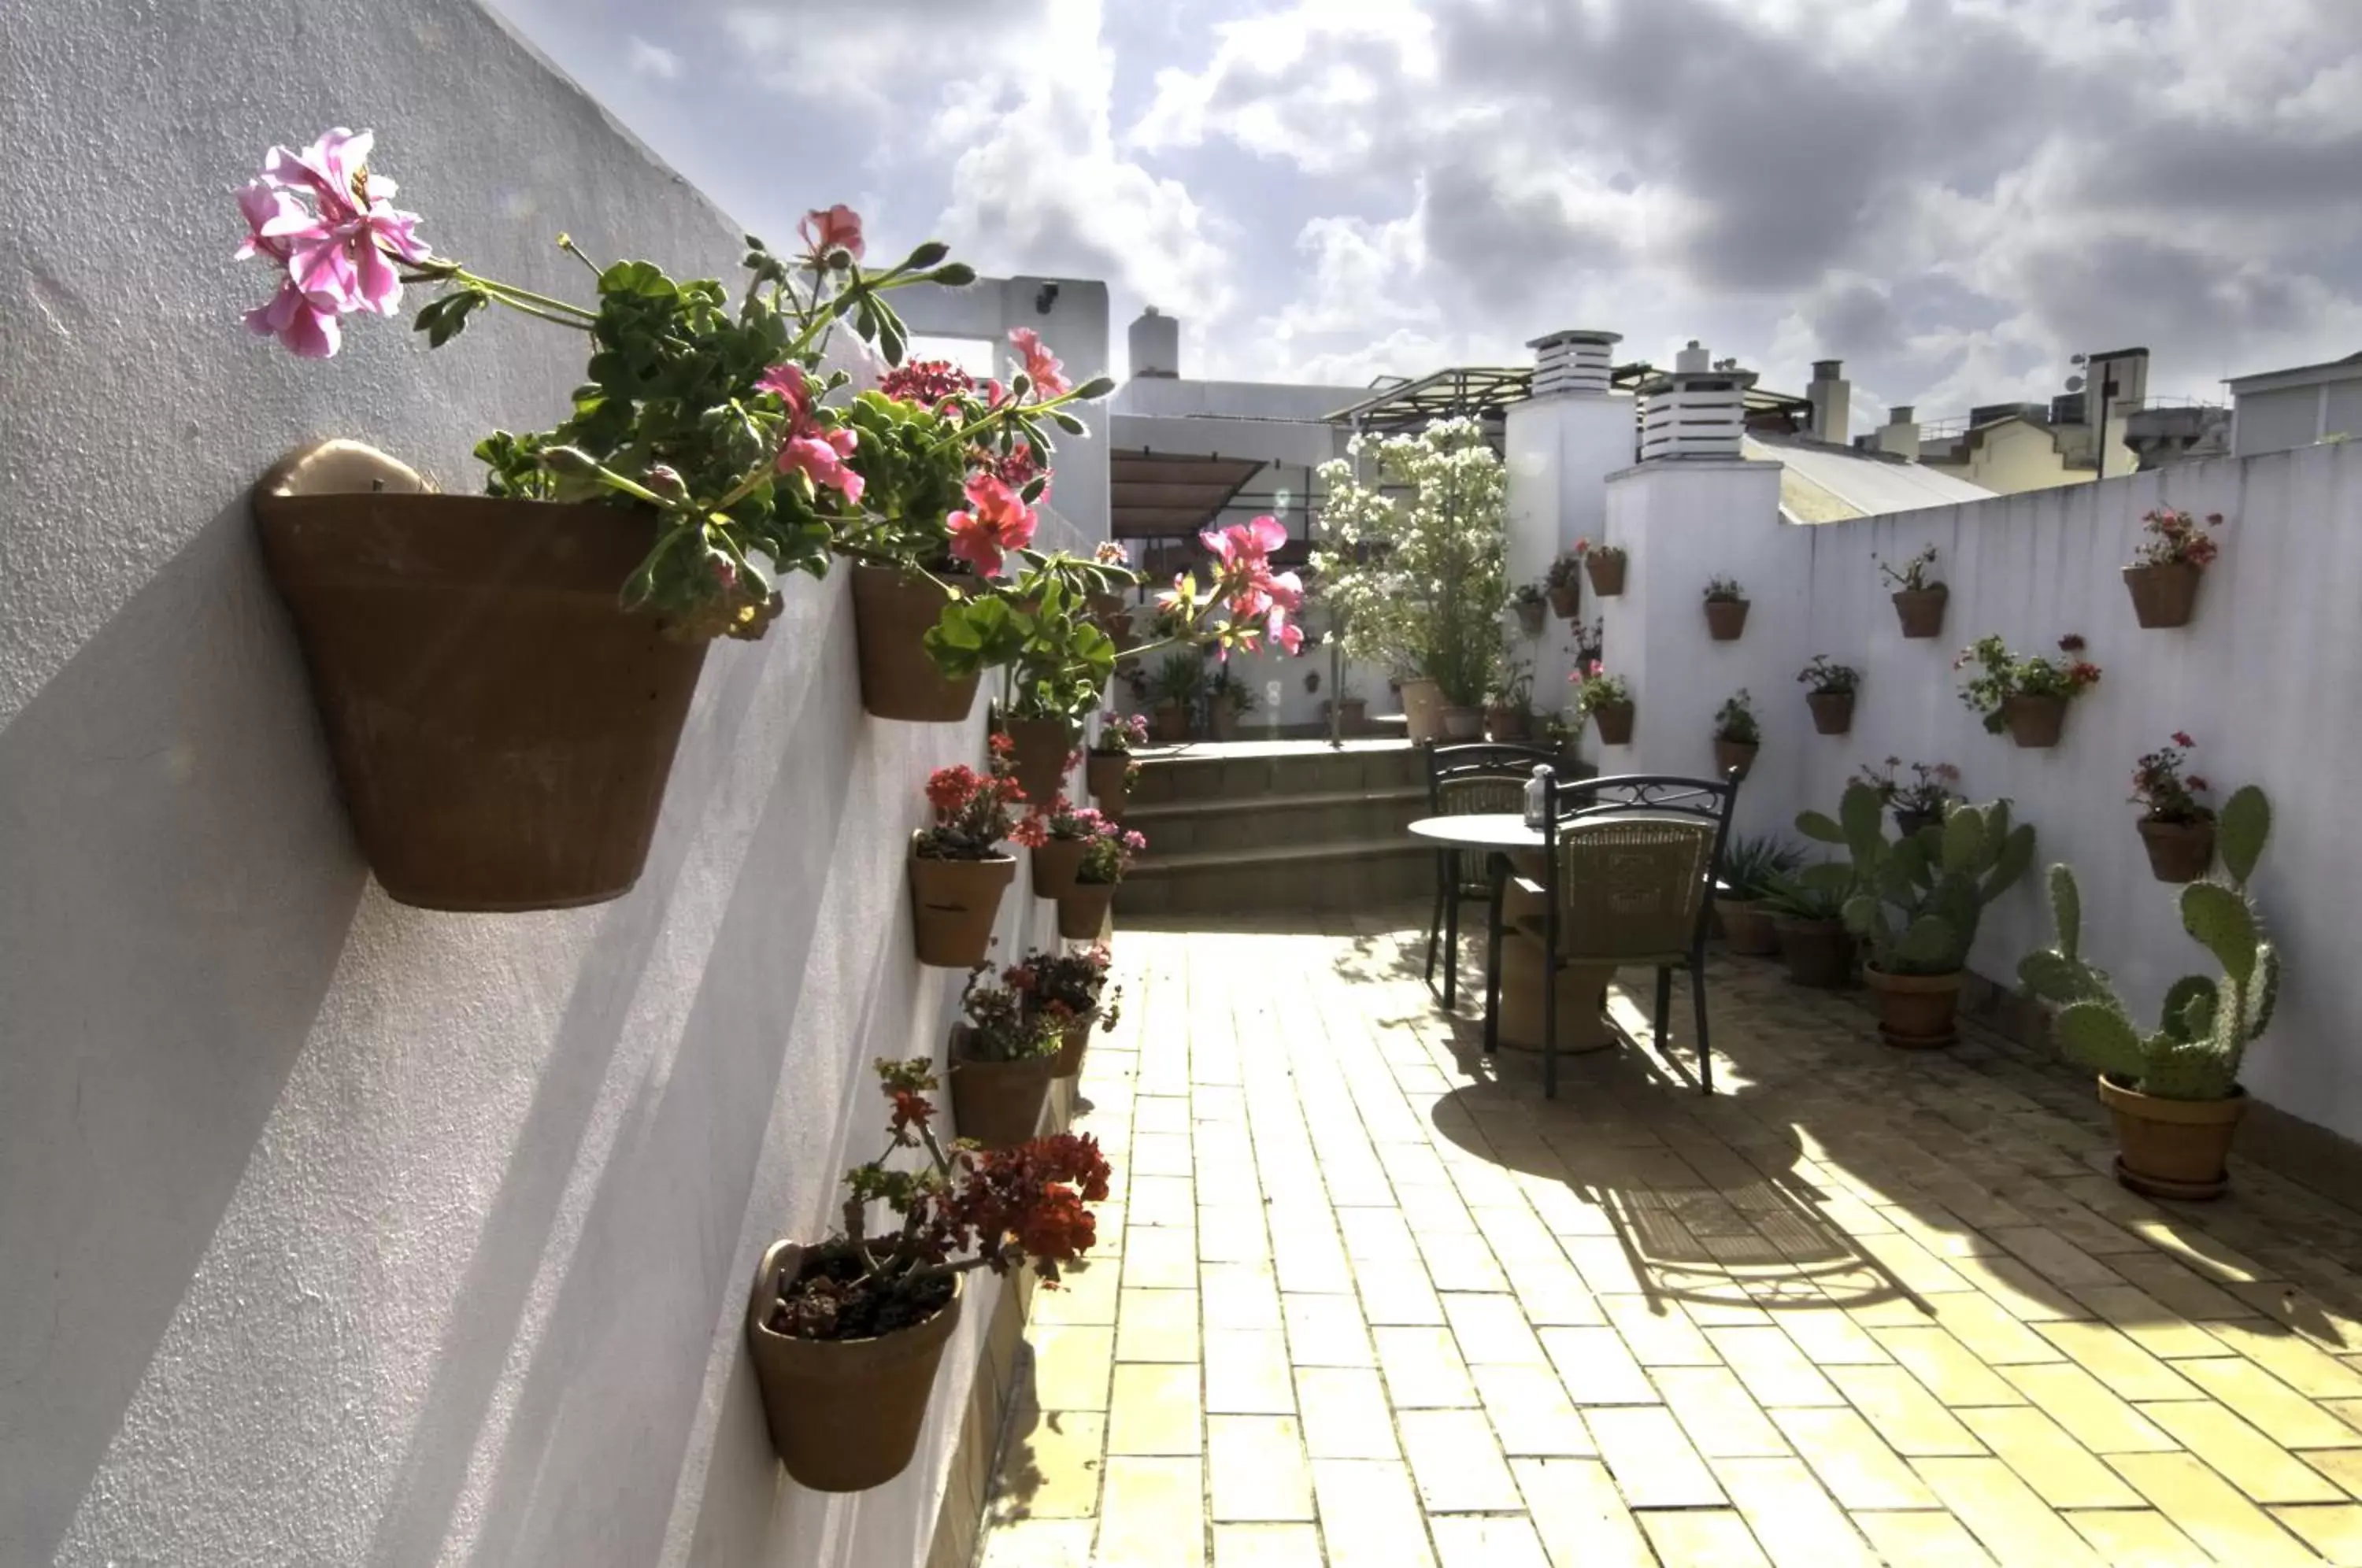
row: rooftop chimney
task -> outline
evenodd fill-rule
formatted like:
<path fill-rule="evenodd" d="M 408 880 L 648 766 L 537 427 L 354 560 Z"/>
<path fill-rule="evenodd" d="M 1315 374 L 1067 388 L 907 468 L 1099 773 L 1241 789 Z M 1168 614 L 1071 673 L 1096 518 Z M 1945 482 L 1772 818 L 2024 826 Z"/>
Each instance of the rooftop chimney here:
<path fill-rule="evenodd" d="M 1811 408 L 1811 435 L 1819 441 L 1842 446 L 1849 440 L 1850 404 L 1850 384 L 1842 375 L 1842 360 L 1827 359 L 1814 362 L 1812 379 L 1806 393 Z"/>
<path fill-rule="evenodd" d="M 1667 458 L 1739 458 L 1745 425 L 1744 393 L 1756 382 L 1757 375 L 1732 368 L 1714 370 L 1708 352 L 1694 340 L 1677 355 L 1675 371 L 1650 379 L 1638 390 L 1644 400 L 1640 457 L 1643 462 Z"/>
<path fill-rule="evenodd" d="M 1920 455 L 1920 440 L 1915 408 L 1911 405 L 1892 405 L 1888 423 L 1876 433 L 1877 450 L 1917 461 Z"/>
<path fill-rule="evenodd" d="M 1567 393 L 1604 394 L 1608 391 L 1612 367 L 1612 346 L 1620 341 L 1620 334 L 1591 330 L 1567 330 L 1533 340 L 1527 346 L 1536 350 L 1536 366 L 1531 394 L 1539 398 Z"/>
<path fill-rule="evenodd" d="M 1177 379 L 1179 371 L 1179 326 L 1177 318 L 1164 315 L 1152 304 L 1129 327 L 1131 374 L 1135 378 Z"/>

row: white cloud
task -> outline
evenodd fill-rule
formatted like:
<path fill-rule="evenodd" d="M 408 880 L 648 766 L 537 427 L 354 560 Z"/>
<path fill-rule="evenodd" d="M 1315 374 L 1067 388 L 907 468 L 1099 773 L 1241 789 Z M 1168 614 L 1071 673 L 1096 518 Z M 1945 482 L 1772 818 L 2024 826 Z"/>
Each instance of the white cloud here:
<path fill-rule="evenodd" d="M 668 82 L 678 80 L 682 73 L 683 64 L 679 56 L 671 50 L 635 35 L 626 39 L 627 61 L 629 69 L 634 72 Z"/>

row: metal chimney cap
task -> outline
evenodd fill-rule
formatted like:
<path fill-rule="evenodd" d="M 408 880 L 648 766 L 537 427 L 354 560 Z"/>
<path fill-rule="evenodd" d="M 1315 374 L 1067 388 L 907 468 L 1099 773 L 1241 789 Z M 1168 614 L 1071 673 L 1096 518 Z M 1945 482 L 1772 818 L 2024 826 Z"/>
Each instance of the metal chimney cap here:
<path fill-rule="evenodd" d="M 1813 361 L 1813 380 L 1816 381 L 1841 380 L 1843 363 L 1841 359 L 1831 359 Z"/>

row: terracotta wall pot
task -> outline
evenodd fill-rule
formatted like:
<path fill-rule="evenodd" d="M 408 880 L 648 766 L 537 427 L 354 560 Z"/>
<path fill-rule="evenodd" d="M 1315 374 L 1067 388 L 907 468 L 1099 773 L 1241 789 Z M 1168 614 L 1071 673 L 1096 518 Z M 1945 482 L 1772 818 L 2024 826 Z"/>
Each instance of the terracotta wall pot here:
<path fill-rule="evenodd" d="M 2147 630 L 2185 626 L 2191 619 L 2202 573 L 2201 569 L 2185 563 L 2124 567 L 2122 575 L 2131 595 L 2138 624 Z"/>
<path fill-rule="evenodd" d="M 2097 1095 L 2113 1117 L 2120 1146 L 2114 1172 L 2124 1187 L 2152 1196 L 2186 1199 L 2205 1199 L 2218 1197 L 2227 1187 L 2226 1160 L 2246 1099 L 2243 1089 L 2235 1089 L 2231 1099 L 2210 1101 L 2172 1100 L 2149 1097 L 2103 1077 L 2097 1080 Z"/>
<path fill-rule="evenodd" d="M 1029 803 L 1045 807 L 1063 792 L 1067 758 L 1071 754 L 1074 733 L 1069 722 L 1059 718 L 1006 718 L 1001 726 L 1012 743 L 1012 771 Z"/>
<path fill-rule="evenodd" d="M 1189 711 L 1187 706 L 1178 703 L 1167 702 L 1159 704 L 1153 709 L 1152 718 L 1153 737 L 1161 745 L 1179 745 L 1189 740 L 1190 727 Z"/>
<path fill-rule="evenodd" d="M 1367 731 L 1367 700 L 1361 698 L 1349 698 L 1341 701 L 1341 728 L 1344 735 L 1359 735 Z"/>
<path fill-rule="evenodd" d="M 1055 1054 L 1010 1062 L 981 1061 L 968 1056 L 974 1035 L 966 1025 L 953 1029 L 950 1082 L 955 1132 L 959 1137 L 972 1139 L 988 1150 L 1009 1149 L 1030 1141 L 1037 1135 L 1057 1058 Z"/>
<path fill-rule="evenodd" d="M 1926 828 L 1942 826 L 1944 819 L 1939 812 L 1904 812 L 1897 809 L 1893 813 L 1898 831 L 1903 836 L 1909 837 Z"/>
<path fill-rule="evenodd" d="M 1077 870 L 1087 846 L 1087 841 L 1053 839 L 1031 849 L 1031 870 L 1033 897 L 1054 899 L 1063 895 L 1074 886 Z"/>
<path fill-rule="evenodd" d="M 958 680 L 946 679 L 925 650 L 922 638 L 937 623 L 950 598 L 944 589 L 925 576 L 857 563 L 850 568 L 861 688 L 865 711 L 877 717 L 910 722 L 955 723 L 966 720 L 973 705 L 980 677 L 973 675 Z"/>
<path fill-rule="evenodd" d="M 1060 937 L 1066 940 L 1087 941 L 1096 940 L 1101 935 L 1115 890 L 1116 883 L 1078 883 L 1057 901 L 1057 923 Z"/>
<path fill-rule="evenodd" d="M 1825 735 L 1843 735 L 1849 733 L 1854 714 L 1856 692 L 1847 691 L 1838 693 L 1809 692 L 1807 698 L 1816 733 Z"/>
<path fill-rule="evenodd" d="M 1089 597 L 1088 607 L 1090 615 L 1117 645 L 1120 651 L 1129 639 L 1132 617 L 1123 598 L 1116 594 L 1094 594 Z"/>
<path fill-rule="evenodd" d="M 1128 801 L 1130 757 L 1125 754 L 1089 754 L 1086 759 L 1086 780 L 1087 789 L 1102 813 L 1111 817 L 1120 817 Z"/>
<path fill-rule="evenodd" d="M 1735 769 L 1742 779 L 1748 775 L 1760 750 L 1760 744 L 1733 741 L 1717 736 L 1713 743 L 1717 776 L 1726 776 Z"/>
<path fill-rule="evenodd" d="M 922 858 L 914 852 L 909 860 L 917 953 L 921 964 L 965 969 L 986 959 L 1002 896 L 1014 878 L 1015 857 L 1005 856 L 978 861 Z"/>
<path fill-rule="evenodd" d="M 1073 1019 L 1064 1031 L 1061 1049 L 1053 1059 L 1052 1077 L 1071 1078 L 1079 1076 L 1086 1056 L 1090 1034 L 1098 1019 L 1095 1010 Z"/>
<path fill-rule="evenodd" d="M 1624 591 L 1628 558 L 1622 556 L 1607 556 L 1595 553 L 1584 556 L 1584 562 L 1586 575 L 1595 593 L 1602 597 L 1617 597 Z"/>
<path fill-rule="evenodd" d="M 623 613 L 617 594 L 653 539 L 646 513 L 600 506 L 391 492 L 254 497 L 266 565 L 293 619 L 343 794 L 364 854 L 390 897 L 406 904 L 452 911 L 524 911 L 593 904 L 628 892 L 643 868 L 708 643 L 667 638 L 655 617 Z"/>
<path fill-rule="evenodd" d="M 2018 747 L 2036 749 L 2055 747 L 2061 737 L 2068 700 L 2055 696 L 2014 695 L 2004 698 L 2002 711 L 2005 727 Z"/>
<path fill-rule="evenodd" d="M 1792 981 L 1801 985 L 1820 988 L 1842 989 L 1851 985 L 1856 941 L 1839 922 L 1805 922 L 1776 918 L 1775 927 Z"/>
<path fill-rule="evenodd" d="M 2192 823 L 2171 823 L 2142 818 L 2137 824 L 2155 878 L 2167 883 L 2190 883 L 2204 876 L 2212 865 L 2215 843 L 2215 823 L 2209 819 Z"/>
<path fill-rule="evenodd" d="M 748 1312 L 747 1339 L 772 1441 L 789 1475 L 805 1487 L 826 1492 L 856 1492 L 882 1485 L 906 1470 L 915 1452 L 944 1348 L 960 1320 L 964 1282 L 955 1275 L 953 1296 L 943 1309 L 909 1329 L 874 1338 L 840 1341 L 808 1341 L 777 1333 L 767 1325 L 781 1274 L 799 1278 L 805 1268 L 806 1249 L 780 1241 L 767 1249 L 756 1275 Z"/>
<path fill-rule="evenodd" d="M 1755 900 L 1716 897 L 1713 904 L 1721 923 L 1727 945 L 1732 953 L 1744 955 L 1774 956 L 1782 951 L 1772 916 Z"/>
<path fill-rule="evenodd" d="M 1599 740 L 1603 745 L 1622 745 L 1630 744 L 1636 712 L 1635 705 L 1629 702 L 1599 704 L 1591 711 L 1590 717 Z"/>
<path fill-rule="evenodd" d="M 1518 602 L 1514 603 L 1513 607 L 1518 624 L 1523 634 L 1529 638 L 1541 636 L 1545 629 L 1551 606 L 1540 601 L 1529 602 Z"/>
<path fill-rule="evenodd" d="M 1575 581 L 1550 588 L 1546 591 L 1549 607 L 1552 614 L 1562 620 L 1573 620 L 1578 615 L 1581 604 L 1581 585 Z"/>
<path fill-rule="evenodd" d="M 1484 708 L 1451 706 L 1441 710 L 1441 728 L 1444 738 L 1458 741 L 1474 740 L 1483 737 L 1485 715 Z"/>
<path fill-rule="evenodd" d="M 1491 739 L 1496 742 L 1523 742 L 1530 737 L 1531 713 L 1526 707 L 1496 705 L 1488 708 L 1485 714 L 1485 727 Z"/>
<path fill-rule="evenodd" d="M 1901 623 L 1903 635 L 1908 639 L 1925 639 L 1937 637 L 1941 633 L 1948 594 L 1947 585 L 1938 584 L 1921 590 L 1906 590 L 1894 592 L 1891 597 Z"/>
<path fill-rule="evenodd" d="M 1436 739 L 1441 734 L 1443 703 L 1440 689 L 1435 681 L 1422 677 L 1402 681 L 1400 688 L 1409 740 L 1416 743 Z"/>
<path fill-rule="evenodd" d="M 1209 713 L 1209 723 L 1212 738 L 1218 742 L 1230 742 L 1237 739 L 1241 720 L 1240 714 L 1228 701 L 1218 699 L 1212 703 Z"/>
<path fill-rule="evenodd" d="M 1864 980 L 1878 996 L 1881 1036 L 1891 1045 L 1905 1048 L 1933 1048 L 1951 1045 L 1957 1042 L 1956 1011 L 1963 979 L 1961 972 L 1932 976 L 1890 975 L 1872 965 L 1864 966 Z"/>
<path fill-rule="evenodd" d="M 1738 640 L 1743 633 L 1751 601 L 1740 600 L 1705 600 L 1704 608 L 1712 640 L 1724 642 Z"/>

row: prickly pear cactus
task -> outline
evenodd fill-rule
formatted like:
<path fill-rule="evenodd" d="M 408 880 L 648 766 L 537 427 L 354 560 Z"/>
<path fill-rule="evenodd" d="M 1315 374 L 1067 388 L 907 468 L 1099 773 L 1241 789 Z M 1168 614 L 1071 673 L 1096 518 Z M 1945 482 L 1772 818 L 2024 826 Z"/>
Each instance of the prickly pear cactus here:
<path fill-rule="evenodd" d="M 2268 1029 L 2276 1002 L 2280 964 L 2246 887 L 2269 835 L 2270 808 L 2261 790 L 2250 786 L 2234 794 L 2220 815 L 2217 834 L 2230 881 L 2189 883 L 2180 894 L 2183 928 L 2213 956 L 2224 973 L 2219 980 L 2198 975 L 2185 977 L 2168 988 L 2157 1030 L 2142 1035 L 2105 975 L 2084 960 L 2080 954 L 2081 900 L 2071 869 L 2054 866 L 2049 881 L 2057 941 L 2053 948 L 2029 955 L 2020 965 L 2020 980 L 2031 993 L 2061 1005 L 2054 1027 L 2062 1047 L 2079 1062 L 2156 1098 L 2191 1100 L 2224 1099 L 2235 1092 L 2246 1049 Z"/>
<path fill-rule="evenodd" d="M 1844 846 L 1851 856 L 1855 891 L 1846 903 L 1846 924 L 1871 944 L 1873 961 L 1890 974 L 1948 975 L 1964 968 L 1985 908 L 2022 877 L 2032 864 L 2036 838 L 2031 825 L 2012 824 L 2007 801 L 1954 807 L 1940 832 L 1923 832 L 1894 842 L 1885 837 L 1883 804 L 1876 790 L 1857 783 L 1847 790 L 1837 820 L 1811 811 L 1797 817 L 1798 831 L 1816 840 Z"/>

